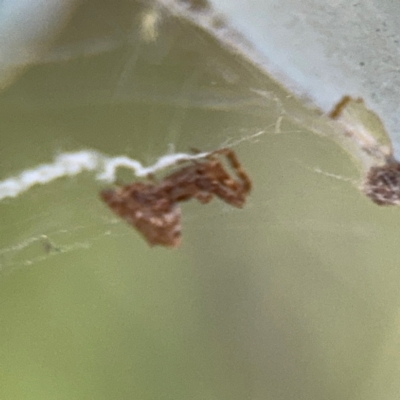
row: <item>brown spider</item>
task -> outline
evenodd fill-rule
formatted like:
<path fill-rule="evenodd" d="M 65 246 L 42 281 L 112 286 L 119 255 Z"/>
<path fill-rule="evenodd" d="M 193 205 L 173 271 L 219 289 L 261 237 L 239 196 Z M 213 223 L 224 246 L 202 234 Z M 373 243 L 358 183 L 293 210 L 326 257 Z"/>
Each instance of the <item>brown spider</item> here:
<path fill-rule="evenodd" d="M 227 203 L 240 208 L 244 205 L 247 196 L 251 189 L 251 180 L 241 166 L 235 154 L 232 150 L 224 148 L 210 153 L 203 161 L 196 160 L 165 177 L 159 183 L 147 183 L 137 182 L 114 189 L 102 190 L 100 195 L 104 202 L 118 215 L 138 230 L 151 246 L 158 245 L 177 247 L 181 241 L 181 211 L 178 203 L 195 198 L 203 204 L 208 203 L 215 195 Z M 232 178 L 218 158 L 219 154 L 225 156 L 239 179 Z"/>

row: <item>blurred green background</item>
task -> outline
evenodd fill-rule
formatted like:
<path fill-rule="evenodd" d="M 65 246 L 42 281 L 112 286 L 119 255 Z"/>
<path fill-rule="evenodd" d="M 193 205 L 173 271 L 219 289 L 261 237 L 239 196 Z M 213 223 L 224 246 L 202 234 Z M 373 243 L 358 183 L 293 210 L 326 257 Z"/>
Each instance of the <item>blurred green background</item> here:
<path fill-rule="evenodd" d="M 90 172 L 34 188 L 18 197 L 0 202 L 0 398 L 5 399 L 264 399 L 397 399 L 400 392 L 399 289 L 399 210 L 378 207 L 369 202 L 357 189 L 360 176 L 349 158 L 337 145 L 296 125 L 281 109 L 282 90 L 236 55 L 229 54 L 211 38 L 184 22 L 172 18 L 145 2 L 86 2 L 79 7 L 50 49 L 47 60 L 28 68 L 0 97 L 0 180 L 50 160 L 60 152 L 91 148 L 113 156 L 124 154 L 150 165 L 171 149 L 187 152 L 192 147 L 207 151 L 231 144 L 255 184 L 245 209 L 239 211 L 217 200 L 205 206 L 195 201 L 183 205 L 183 244 L 179 249 L 150 248 L 136 231 L 115 217 L 97 196 L 103 187 Z M 108 51 L 91 52 L 93 43 L 109 43 Z M 121 173 L 120 180 L 133 180 L 127 171 Z"/>

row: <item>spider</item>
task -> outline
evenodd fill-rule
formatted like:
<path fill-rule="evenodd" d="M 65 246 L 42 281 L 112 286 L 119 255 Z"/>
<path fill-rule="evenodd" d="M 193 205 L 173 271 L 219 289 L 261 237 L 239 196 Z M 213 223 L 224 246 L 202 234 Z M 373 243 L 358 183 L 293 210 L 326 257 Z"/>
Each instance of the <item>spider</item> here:
<path fill-rule="evenodd" d="M 247 196 L 252 188 L 251 180 L 243 169 L 235 153 L 231 149 L 224 148 L 212 152 L 202 160 L 194 160 L 188 165 L 168 175 L 158 182 L 147 183 L 136 182 L 113 189 L 101 190 L 100 197 L 111 209 L 115 213 L 138 230 L 144 237 L 150 246 L 159 245 L 170 247 L 178 247 L 181 242 L 181 211 L 178 203 L 194 198 L 203 204 L 210 202 L 215 195 L 230 205 L 240 208 L 244 205 Z M 238 179 L 233 178 L 225 169 L 218 156 L 225 156 L 227 160 L 236 174 Z"/>

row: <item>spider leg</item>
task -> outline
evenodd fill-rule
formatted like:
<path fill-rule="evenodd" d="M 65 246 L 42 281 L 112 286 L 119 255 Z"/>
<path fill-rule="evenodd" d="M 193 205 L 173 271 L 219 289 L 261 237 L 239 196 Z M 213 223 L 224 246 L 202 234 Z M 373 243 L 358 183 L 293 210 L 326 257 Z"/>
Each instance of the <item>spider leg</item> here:
<path fill-rule="evenodd" d="M 234 171 L 239 178 L 243 182 L 243 186 L 242 188 L 244 193 L 246 194 L 250 192 L 252 187 L 252 183 L 249 177 L 242 167 L 236 155 L 233 150 L 227 148 L 223 148 L 215 151 L 211 154 L 220 154 L 225 156 Z"/>
<path fill-rule="evenodd" d="M 243 190 L 238 190 L 236 186 L 236 188 L 232 188 L 226 187 L 222 185 L 215 185 L 213 188 L 212 193 L 219 197 L 220 199 L 233 206 L 240 208 L 242 208 L 245 202 L 246 194 L 248 194 L 242 191 Z"/>

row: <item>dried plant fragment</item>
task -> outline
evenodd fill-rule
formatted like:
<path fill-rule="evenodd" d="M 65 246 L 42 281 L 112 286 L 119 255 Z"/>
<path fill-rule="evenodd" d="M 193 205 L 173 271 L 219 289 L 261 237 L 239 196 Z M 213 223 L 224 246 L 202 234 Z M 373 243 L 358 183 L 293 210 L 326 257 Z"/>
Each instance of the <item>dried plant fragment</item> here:
<path fill-rule="evenodd" d="M 328 115 L 332 119 L 336 121 L 336 123 L 341 129 L 344 134 L 338 141 L 361 165 L 362 170 L 366 171 L 373 166 L 385 164 L 393 160 L 393 151 L 390 139 L 380 118 L 374 112 L 367 108 L 362 98 L 353 98 L 345 95 Z"/>
<path fill-rule="evenodd" d="M 172 173 L 156 183 L 147 183 L 137 182 L 114 189 L 103 190 L 100 194 L 104 202 L 118 215 L 138 230 L 151 246 L 160 245 L 171 247 L 178 247 L 181 241 L 181 211 L 178 203 L 195 198 L 203 204 L 209 203 L 215 195 L 232 206 L 240 208 L 244 205 L 246 199 L 251 189 L 251 180 L 243 169 L 234 152 L 229 149 L 221 149 L 209 154 L 204 160 L 194 160 L 188 165 Z M 225 156 L 237 176 L 237 180 L 227 172 L 218 156 Z"/>
<path fill-rule="evenodd" d="M 335 120 L 344 128 L 347 138 L 353 142 L 354 148 L 360 151 L 356 158 L 363 162 L 361 167 L 365 174 L 362 190 L 366 196 L 379 205 L 400 205 L 400 164 L 395 160 L 390 139 L 387 134 L 381 121 L 376 115 L 366 108 L 362 99 L 354 99 L 349 96 L 345 96 L 337 104 L 330 114 L 329 117 Z"/>
<path fill-rule="evenodd" d="M 400 205 L 400 164 L 397 163 L 387 164 L 387 165 L 372 167 L 368 173 L 363 188 L 364 193 L 374 202 L 379 205 Z"/>

